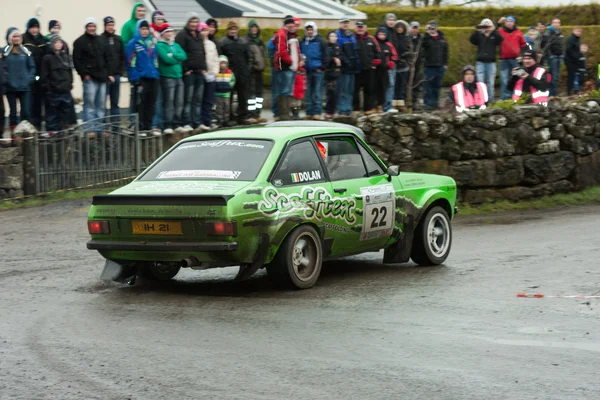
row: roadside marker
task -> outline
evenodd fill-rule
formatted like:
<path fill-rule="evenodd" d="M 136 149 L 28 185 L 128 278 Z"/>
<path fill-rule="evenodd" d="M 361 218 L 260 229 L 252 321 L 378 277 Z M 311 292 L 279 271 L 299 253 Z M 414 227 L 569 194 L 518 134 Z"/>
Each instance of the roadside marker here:
<path fill-rule="evenodd" d="M 568 295 L 546 296 L 546 295 L 539 293 L 531 293 L 519 292 L 518 294 L 517 292 L 517 297 L 526 298 L 563 298 L 586 299 L 600 299 L 600 295 Z"/>

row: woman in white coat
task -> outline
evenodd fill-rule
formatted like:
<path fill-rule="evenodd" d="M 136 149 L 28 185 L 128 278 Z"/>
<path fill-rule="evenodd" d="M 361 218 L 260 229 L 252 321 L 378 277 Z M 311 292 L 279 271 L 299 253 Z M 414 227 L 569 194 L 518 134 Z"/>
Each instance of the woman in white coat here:
<path fill-rule="evenodd" d="M 212 109 L 214 101 L 214 97 L 216 84 L 216 77 L 219 71 L 219 55 L 215 43 L 209 39 L 210 30 L 207 24 L 203 22 L 200 22 L 197 30 L 201 33 L 205 51 L 207 70 L 204 75 L 205 79 L 204 92 L 201 113 L 201 124 L 200 129 L 207 131 L 216 128 L 216 125 L 212 125 Z"/>

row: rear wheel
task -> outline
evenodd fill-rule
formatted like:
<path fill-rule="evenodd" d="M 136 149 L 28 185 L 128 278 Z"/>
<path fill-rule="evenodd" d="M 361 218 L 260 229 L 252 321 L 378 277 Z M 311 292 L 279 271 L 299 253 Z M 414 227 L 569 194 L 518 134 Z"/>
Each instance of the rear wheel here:
<path fill-rule="evenodd" d="M 417 227 L 414 236 L 411 257 L 414 262 L 421 265 L 438 265 L 444 262 L 447 258 L 450 252 L 452 241 L 452 232 L 450 219 L 447 213 L 443 208 L 437 206 L 431 208 Z"/>
<path fill-rule="evenodd" d="M 145 263 L 140 263 L 138 270 L 138 275 L 144 278 L 149 280 L 166 281 L 171 279 L 176 276 L 182 266 L 173 263 L 151 262 L 147 262 Z"/>
<path fill-rule="evenodd" d="M 289 288 L 306 289 L 314 286 L 320 275 L 322 266 L 322 248 L 319 236 L 313 227 L 306 225 L 302 225 L 290 233 L 281 246 L 272 262 L 266 266 L 270 278 L 279 286 Z"/>

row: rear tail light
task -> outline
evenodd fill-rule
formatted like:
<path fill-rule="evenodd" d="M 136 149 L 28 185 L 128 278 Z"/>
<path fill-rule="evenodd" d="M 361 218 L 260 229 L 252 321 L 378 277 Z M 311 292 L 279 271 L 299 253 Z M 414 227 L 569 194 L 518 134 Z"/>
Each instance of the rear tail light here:
<path fill-rule="evenodd" d="M 108 221 L 88 221 L 88 230 L 89 234 L 95 235 L 100 234 L 108 234 L 110 233 L 110 229 Z"/>
<path fill-rule="evenodd" d="M 206 224 L 207 235 L 220 236 L 237 236 L 237 228 L 235 222 L 222 222 L 210 222 Z"/>

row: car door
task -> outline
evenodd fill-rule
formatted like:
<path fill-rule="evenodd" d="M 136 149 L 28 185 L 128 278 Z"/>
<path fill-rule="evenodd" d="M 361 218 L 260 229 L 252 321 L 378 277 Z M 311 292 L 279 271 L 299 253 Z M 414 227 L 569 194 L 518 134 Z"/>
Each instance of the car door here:
<path fill-rule="evenodd" d="M 382 165 L 351 135 L 328 135 L 315 138 L 318 147 L 323 156 L 324 163 L 335 195 L 354 199 L 356 206 L 354 214 L 356 218 L 350 221 L 338 220 L 336 224 L 345 223 L 347 230 L 344 236 L 344 243 L 340 246 L 333 243 L 339 255 L 379 250 L 388 242 L 393 232 L 396 204 L 396 192 L 400 189 L 397 180 L 390 181 Z"/>

